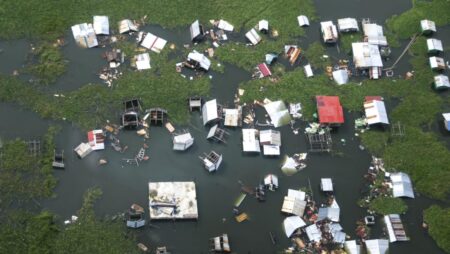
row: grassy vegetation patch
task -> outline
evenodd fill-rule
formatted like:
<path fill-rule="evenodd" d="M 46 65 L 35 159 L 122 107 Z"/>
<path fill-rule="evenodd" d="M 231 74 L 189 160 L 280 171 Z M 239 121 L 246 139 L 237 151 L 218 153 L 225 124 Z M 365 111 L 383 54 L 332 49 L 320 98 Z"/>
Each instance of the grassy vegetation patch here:
<path fill-rule="evenodd" d="M 412 34 L 421 32 L 420 24 L 420 20 L 424 19 L 428 19 L 434 21 L 439 26 L 443 26 L 450 23 L 450 15 L 448 15 L 448 10 L 450 10 L 450 1 L 444 0 L 434 0 L 430 1 L 418 0 L 413 0 L 413 8 L 399 15 L 396 15 L 392 17 L 387 21 L 387 25 L 390 30 L 401 39 L 409 38 Z"/>
<path fill-rule="evenodd" d="M 424 220 L 428 225 L 429 229 L 429 233 L 433 239 L 437 242 L 438 246 L 444 250 L 445 252 L 450 253 L 450 208 L 444 208 L 434 205 L 424 211 Z"/>
<path fill-rule="evenodd" d="M 406 212 L 408 208 L 406 204 L 403 200 L 399 198 L 387 197 L 382 197 L 382 196 L 376 198 L 370 202 L 369 207 L 370 210 L 374 211 L 379 214 L 383 215 L 392 214 L 402 214 Z"/>
<path fill-rule="evenodd" d="M 43 43 L 38 46 L 33 50 L 32 54 L 37 60 L 36 64 L 33 64 L 28 67 L 29 72 L 38 78 L 40 83 L 47 84 L 54 83 L 58 77 L 64 73 L 66 69 L 66 62 L 63 58 L 63 55 L 58 46 L 47 43 Z"/>

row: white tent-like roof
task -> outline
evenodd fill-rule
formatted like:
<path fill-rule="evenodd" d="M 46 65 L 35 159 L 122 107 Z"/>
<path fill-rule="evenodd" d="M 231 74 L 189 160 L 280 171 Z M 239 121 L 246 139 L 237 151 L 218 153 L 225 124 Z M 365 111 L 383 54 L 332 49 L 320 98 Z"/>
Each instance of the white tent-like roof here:
<path fill-rule="evenodd" d="M 281 101 L 276 101 L 265 104 L 264 107 L 266 110 L 271 119 L 271 121 L 275 128 L 285 125 L 290 123 L 291 119 L 291 117 L 288 110 L 285 105 L 283 101 L 279 100 Z"/>
<path fill-rule="evenodd" d="M 443 48 L 442 41 L 438 39 L 432 38 L 428 39 L 427 38 L 427 43 L 428 51 L 437 51 L 442 52 L 443 50 Z"/>
<path fill-rule="evenodd" d="M 369 125 L 382 123 L 380 124 L 389 124 L 389 122 L 386 111 L 384 102 L 382 101 L 377 100 L 373 100 L 364 103 L 365 114 L 366 116 L 367 122 Z"/>
<path fill-rule="evenodd" d="M 142 70 L 149 69 L 151 68 L 150 63 L 150 57 L 148 53 L 144 53 L 137 55 L 134 57 L 136 62 L 136 67 L 138 70 Z"/>
<path fill-rule="evenodd" d="M 205 102 L 202 108 L 203 124 L 205 125 L 211 121 L 215 120 L 219 118 L 218 113 L 217 101 L 218 100 L 215 99 Z"/>
<path fill-rule="evenodd" d="M 343 18 L 337 20 L 338 26 L 340 32 L 348 32 L 359 31 L 359 28 L 357 20 L 353 18 Z"/>
<path fill-rule="evenodd" d="M 405 197 L 414 198 L 414 194 L 413 190 L 412 183 L 409 176 L 406 174 L 402 172 L 397 172 L 399 173 L 391 173 L 390 175 L 391 183 L 392 181 L 393 195 L 395 197 Z"/>
<path fill-rule="evenodd" d="M 366 38 L 366 41 L 370 44 L 382 46 L 386 46 L 388 45 L 386 37 L 384 35 L 383 31 L 383 27 L 376 24 L 363 24 L 363 28 L 364 34 Z"/>
<path fill-rule="evenodd" d="M 258 24 L 258 30 L 261 31 L 265 31 L 263 30 L 268 31 L 269 29 L 269 23 L 268 21 L 263 19 L 264 20 L 260 20 Z"/>
<path fill-rule="evenodd" d="M 159 53 L 162 51 L 165 46 L 167 42 L 166 40 L 159 37 L 150 33 L 139 32 L 138 41 L 140 41 L 140 45 L 154 52 Z"/>
<path fill-rule="evenodd" d="M 309 26 L 310 24 L 308 19 L 305 15 L 301 15 L 297 17 L 298 22 L 300 27 Z"/>
<path fill-rule="evenodd" d="M 188 54 L 187 60 L 190 61 L 194 61 L 198 63 L 200 67 L 206 71 L 208 71 L 210 67 L 211 63 L 211 62 L 205 55 L 198 52 L 194 50 L 194 51 Z"/>
<path fill-rule="evenodd" d="M 109 20 L 108 16 L 93 16 L 93 27 L 97 35 L 109 35 Z"/>
<path fill-rule="evenodd" d="M 83 24 L 78 24 L 71 27 L 72 32 L 74 38 L 78 45 L 85 48 L 90 48 L 98 46 L 98 43 L 94 29 L 92 25 L 93 24 L 81 23 Z"/>
<path fill-rule="evenodd" d="M 258 130 L 254 129 L 242 129 L 243 141 L 242 146 L 243 144 L 243 151 L 246 152 L 260 152 L 260 146 L 259 141 L 257 137 L 257 134 Z"/>
<path fill-rule="evenodd" d="M 333 78 L 338 85 L 342 85 L 347 83 L 349 78 L 347 70 L 335 70 L 337 71 L 333 71 L 332 76 L 333 74 Z"/>
<path fill-rule="evenodd" d="M 284 227 L 285 233 L 288 238 L 299 228 L 300 228 L 307 225 L 306 224 L 299 216 L 290 216 L 285 219 L 283 223 Z"/>
<path fill-rule="evenodd" d="M 387 254 L 387 252 L 389 248 L 389 241 L 385 239 L 373 239 L 371 240 L 366 240 L 365 242 L 368 254 Z"/>
<path fill-rule="evenodd" d="M 353 61 L 355 65 L 356 69 L 357 68 L 383 67 L 382 59 L 380 53 L 379 48 L 377 45 L 373 45 L 366 42 L 358 42 L 356 43 L 352 43 Z"/>
<path fill-rule="evenodd" d="M 258 44 L 261 40 L 261 38 L 254 28 L 253 28 L 245 34 L 246 38 L 254 45 Z"/>
<path fill-rule="evenodd" d="M 352 241 L 347 241 L 344 243 L 344 247 L 348 254 L 361 254 L 361 246 L 357 244 L 356 240 L 350 240 Z"/>

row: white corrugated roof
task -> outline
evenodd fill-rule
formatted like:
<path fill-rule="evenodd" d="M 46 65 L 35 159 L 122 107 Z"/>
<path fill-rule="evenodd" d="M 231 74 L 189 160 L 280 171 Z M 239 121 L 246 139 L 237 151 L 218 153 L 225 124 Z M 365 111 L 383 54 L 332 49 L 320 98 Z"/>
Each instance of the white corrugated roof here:
<path fill-rule="evenodd" d="M 77 44 L 81 46 L 86 48 L 90 48 L 98 46 L 98 43 L 94 29 L 92 25 L 93 24 L 81 23 L 83 24 L 78 24 L 71 27 L 74 39 L 76 40 Z"/>
<path fill-rule="evenodd" d="M 201 35 L 201 32 L 199 20 L 194 21 L 191 25 L 190 28 L 191 41 L 192 40 L 194 40 L 197 36 Z"/>
<path fill-rule="evenodd" d="M 427 40 L 427 46 L 429 51 L 435 50 L 438 51 L 443 51 L 443 48 L 442 41 L 438 39 L 432 38 L 428 39 Z"/>
<path fill-rule="evenodd" d="M 445 63 L 443 58 L 434 56 L 429 58 L 430 67 L 434 69 L 435 68 L 445 68 Z"/>
<path fill-rule="evenodd" d="M 269 22 L 266 20 L 260 20 L 258 24 L 258 27 L 259 31 L 264 30 L 268 30 L 269 28 Z"/>
<path fill-rule="evenodd" d="M 349 78 L 347 70 L 335 70 L 337 71 L 333 71 L 332 73 L 334 81 L 339 85 L 342 85 L 347 83 Z"/>
<path fill-rule="evenodd" d="M 321 178 L 321 187 L 322 191 L 333 191 L 333 187 L 332 180 L 331 178 Z"/>
<path fill-rule="evenodd" d="M 226 31 L 230 31 L 230 32 L 234 30 L 234 26 L 230 24 L 230 23 L 226 21 L 221 19 L 218 24 L 218 28 Z"/>
<path fill-rule="evenodd" d="M 432 30 L 430 31 L 436 32 L 436 26 L 434 21 L 428 20 L 421 20 L 421 25 L 422 31 L 423 31 Z"/>
<path fill-rule="evenodd" d="M 261 38 L 254 28 L 253 28 L 245 34 L 246 38 L 254 45 L 258 44 L 261 40 Z"/>
<path fill-rule="evenodd" d="M 205 102 L 202 108 L 203 124 L 205 125 L 209 122 L 213 120 L 215 120 L 219 118 L 218 113 L 217 103 L 216 99 L 215 99 Z"/>
<path fill-rule="evenodd" d="M 151 68 L 150 63 L 150 57 L 148 53 L 143 53 L 135 56 L 136 64 L 136 68 L 139 70 L 149 69 Z"/>
<path fill-rule="evenodd" d="M 109 20 L 108 16 L 93 16 L 93 27 L 97 35 L 109 35 Z"/>
<path fill-rule="evenodd" d="M 267 129 L 268 130 L 263 130 L 259 131 L 259 135 L 260 143 L 263 143 L 273 145 L 281 146 L 281 134 L 280 132 L 275 130 Z"/>
<path fill-rule="evenodd" d="M 365 102 L 364 105 L 366 118 L 369 125 L 381 123 L 385 124 L 389 124 L 389 122 L 384 102 L 376 100 L 371 100 L 373 101 Z"/>
<path fill-rule="evenodd" d="M 289 238 L 295 231 L 296 230 L 301 227 L 306 226 L 306 223 L 298 216 L 290 216 L 285 219 L 283 223 L 286 236 Z"/>
<path fill-rule="evenodd" d="M 353 18 L 343 18 L 337 20 L 339 31 L 343 32 L 350 31 L 359 31 L 359 28 L 357 20 Z"/>
<path fill-rule="evenodd" d="M 265 104 L 264 106 L 271 119 L 271 121 L 275 128 L 278 127 L 285 125 L 290 123 L 291 119 L 291 117 L 288 110 L 285 105 L 283 101 L 275 101 Z"/>
<path fill-rule="evenodd" d="M 352 241 L 347 241 L 344 243 L 344 247 L 348 254 L 360 254 L 361 252 L 361 246 L 357 244 L 356 240 L 350 240 Z"/>
<path fill-rule="evenodd" d="M 365 242 L 368 254 L 387 254 L 387 252 L 389 248 L 389 241 L 385 239 L 373 239 L 371 240 L 366 240 Z"/>
<path fill-rule="evenodd" d="M 449 78 L 446 76 L 441 74 L 439 75 L 434 76 L 434 82 L 437 87 L 450 87 L 450 85 Z"/>
<path fill-rule="evenodd" d="M 255 129 L 242 129 L 243 141 L 242 146 L 243 144 L 243 151 L 246 152 L 260 152 L 260 146 L 259 141 L 257 138 L 257 130 Z"/>
<path fill-rule="evenodd" d="M 387 40 L 385 36 L 384 35 L 382 26 L 380 26 L 376 24 L 363 24 L 363 28 L 364 34 L 367 38 L 367 42 L 371 44 L 383 46 L 387 46 Z"/>
<path fill-rule="evenodd" d="M 139 35 L 139 41 L 141 41 L 140 45 L 143 47 L 144 47 L 153 51 L 153 52 L 160 53 L 163 49 L 165 46 L 167 42 L 166 40 L 161 38 L 157 36 L 152 34 L 153 33 L 148 33 L 140 32 Z"/>
<path fill-rule="evenodd" d="M 119 33 L 126 33 L 132 31 L 136 32 L 138 29 L 137 25 L 135 23 L 128 19 L 124 19 L 124 20 L 118 22 L 119 29 Z"/>
<path fill-rule="evenodd" d="M 305 228 L 306 233 L 310 241 L 315 242 L 320 242 L 321 238 L 322 240 L 322 235 L 318 228 L 316 224 L 313 224 Z"/>
<path fill-rule="evenodd" d="M 397 172 L 399 173 L 391 173 L 390 175 L 391 183 L 392 181 L 393 195 L 395 197 L 407 197 L 414 198 L 414 194 L 413 190 L 412 183 L 409 176 L 406 174 L 402 172 Z"/>
<path fill-rule="evenodd" d="M 355 67 L 360 68 L 379 67 L 383 67 L 382 59 L 380 53 L 379 49 L 377 45 L 373 45 L 366 42 L 359 42 L 355 43 L 352 43 L 353 61 L 355 65 Z"/>
<path fill-rule="evenodd" d="M 308 26 L 310 25 L 309 22 L 308 18 L 304 15 L 301 15 L 297 17 L 299 25 L 299 26 L 303 27 L 304 26 Z"/>

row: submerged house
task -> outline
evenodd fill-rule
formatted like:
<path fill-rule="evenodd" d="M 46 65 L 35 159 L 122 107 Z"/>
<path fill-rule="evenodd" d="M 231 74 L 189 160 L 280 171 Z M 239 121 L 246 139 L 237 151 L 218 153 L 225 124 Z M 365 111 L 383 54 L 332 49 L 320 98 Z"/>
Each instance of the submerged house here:
<path fill-rule="evenodd" d="M 390 173 L 390 181 L 391 179 L 392 187 L 393 197 L 405 197 L 414 198 L 414 194 L 412 184 L 410 177 L 406 173 L 400 172 L 396 173 Z"/>
<path fill-rule="evenodd" d="M 385 222 L 389 238 L 389 242 L 405 241 L 409 241 L 409 237 L 406 236 L 406 233 L 399 214 L 390 214 L 384 216 L 384 222 Z"/>
<path fill-rule="evenodd" d="M 369 44 L 381 46 L 388 46 L 387 39 L 384 35 L 383 31 L 383 27 L 379 25 L 371 23 L 363 23 L 364 41 L 369 43 Z"/>
<path fill-rule="evenodd" d="M 257 45 L 261 40 L 261 38 L 259 34 L 258 34 L 254 28 L 253 28 L 245 34 L 246 38 L 254 45 Z"/>
<path fill-rule="evenodd" d="M 71 27 L 74 39 L 79 46 L 86 48 L 90 48 L 98 46 L 98 43 L 95 31 L 92 25 L 93 24 L 83 23 L 82 24 L 78 24 Z"/>
<path fill-rule="evenodd" d="M 321 31 L 324 43 L 336 43 L 338 39 L 338 32 L 336 26 L 337 25 L 334 25 L 332 21 L 326 21 L 320 23 L 321 27 Z"/>
<path fill-rule="evenodd" d="M 162 220 L 169 219 L 173 220 L 178 219 L 198 219 L 198 213 L 196 191 L 195 182 L 149 182 L 149 202 L 150 220 Z"/>
<path fill-rule="evenodd" d="M 93 26 L 94 30 L 97 35 L 108 35 L 110 34 L 109 27 L 109 20 L 108 16 L 93 16 Z"/>
<path fill-rule="evenodd" d="M 353 61 L 356 69 L 363 70 L 369 70 L 370 78 L 374 79 L 378 79 L 381 74 L 381 69 L 383 66 L 382 60 L 379 48 L 377 45 L 373 45 L 367 42 L 358 42 L 356 43 L 352 43 Z"/>
<path fill-rule="evenodd" d="M 309 20 L 305 15 L 301 15 L 297 17 L 298 23 L 300 27 L 310 26 L 308 25 L 310 25 Z"/>
<path fill-rule="evenodd" d="M 103 130 L 99 129 L 98 130 L 94 130 L 90 131 L 87 133 L 89 145 L 90 145 L 92 150 L 101 150 L 105 149 L 105 143 L 104 145 L 105 140 L 105 136 L 104 135 Z"/>
<path fill-rule="evenodd" d="M 260 151 L 260 144 L 258 138 L 258 130 L 254 129 L 242 129 L 242 137 L 243 135 L 242 141 L 243 151 L 246 152 L 254 152 L 259 153 Z"/>
<path fill-rule="evenodd" d="M 358 32 L 359 30 L 359 28 L 357 20 L 353 18 L 343 18 L 337 20 L 339 32 L 343 33 L 350 32 Z"/>
<path fill-rule="evenodd" d="M 264 107 L 268 114 L 271 120 L 271 123 L 275 128 L 283 126 L 289 124 L 292 119 L 288 109 L 287 109 L 285 104 L 283 101 L 279 100 L 280 101 L 276 101 L 270 102 L 264 105 Z"/>
<path fill-rule="evenodd" d="M 190 32 L 191 40 L 194 42 L 199 42 L 203 41 L 205 37 L 205 33 L 203 27 L 199 22 L 199 20 L 197 20 L 193 22 L 190 27 Z"/>
<path fill-rule="evenodd" d="M 443 116 L 445 129 L 448 131 L 450 131 L 450 113 L 443 113 L 442 116 Z"/>
<path fill-rule="evenodd" d="M 218 236 L 210 239 L 211 251 L 211 252 L 216 253 L 229 253 L 231 252 L 231 248 L 230 248 L 228 236 L 227 234 L 223 234 L 223 235 Z"/>
<path fill-rule="evenodd" d="M 269 30 L 269 23 L 268 21 L 263 19 L 258 22 L 258 30 L 263 33 L 267 33 Z"/>
<path fill-rule="evenodd" d="M 316 96 L 317 107 L 319 123 L 322 125 L 338 126 L 344 123 L 344 118 L 343 109 L 340 103 L 338 96 Z"/>
<path fill-rule="evenodd" d="M 445 90 L 450 88 L 450 84 L 448 76 L 446 76 L 441 74 L 439 75 L 434 76 L 434 80 L 433 85 L 434 89 L 439 90 Z"/>
<path fill-rule="evenodd" d="M 384 101 L 378 100 L 366 100 L 364 103 L 364 107 L 367 123 L 368 125 L 383 124 L 388 125 L 389 123 Z"/>
<path fill-rule="evenodd" d="M 428 53 L 431 54 L 436 54 L 440 52 L 443 52 L 443 48 L 442 41 L 438 39 L 432 38 L 428 39 L 427 38 L 427 43 Z"/>
<path fill-rule="evenodd" d="M 422 33 L 426 35 L 429 35 L 435 32 L 436 32 L 436 26 L 434 21 L 428 20 L 422 20 L 420 21 L 421 29 Z"/>
<path fill-rule="evenodd" d="M 189 53 L 187 57 L 187 61 L 185 65 L 194 69 L 198 69 L 206 71 L 208 71 L 210 67 L 211 63 L 211 62 L 205 55 L 198 52 L 194 50 L 190 53 Z"/>
<path fill-rule="evenodd" d="M 280 155 L 281 137 L 281 133 L 278 131 L 268 129 L 270 130 L 263 130 L 259 131 L 259 137 L 260 143 L 263 147 L 263 154 L 266 155 L 272 156 L 273 155 Z"/>
<path fill-rule="evenodd" d="M 150 57 L 149 53 L 143 53 L 134 56 L 133 60 L 135 63 L 135 67 L 136 65 L 137 70 L 144 70 L 149 69 L 151 68 L 150 61 Z"/>
<path fill-rule="evenodd" d="M 193 145 L 194 141 L 194 139 L 190 133 L 191 132 L 185 131 L 183 133 L 179 133 L 174 135 L 173 138 L 173 150 L 183 151 L 186 150 Z"/>
<path fill-rule="evenodd" d="M 138 30 L 138 26 L 132 21 L 128 19 L 125 19 L 118 22 L 119 34 L 120 32 L 120 34 L 132 32 L 137 32 Z"/>
<path fill-rule="evenodd" d="M 294 232 L 298 229 L 303 227 L 307 225 L 306 224 L 300 216 L 292 216 L 285 218 L 285 220 L 283 221 L 283 225 L 285 233 L 288 238 L 290 238 Z"/>
<path fill-rule="evenodd" d="M 159 53 L 162 51 L 165 46 L 167 42 L 166 40 L 159 37 L 150 33 L 144 32 L 140 32 L 138 36 L 138 41 L 141 46 L 145 48 L 149 49 L 154 52 Z"/>
<path fill-rule="evenodd" d="M 209 172 L 216 171 L 218 170 L 221 164 L 222 160 L 222 155 L 215 152 L 216 151 L 212 151 L 208 154 L 204 154 L 204 156 L 199 158 L 203 161 L 203 162 L 205 169 L 209 171 Z"/>
<path fill-rule="evenodd" d="M 366 240 L 365 243 L 367 251 L 367 253 L 372 254 L 386 254 L 388 253 L 389 245 L 389 241 L 385 239 L 372 239 L 370 240 Z"/>
<path fill-rule="evenodd" d="M 202 109 L 203 125 L 206 125 L 210 123 L 218 121 L 220 119 L 219 116 L 219 109 L 216 98 L 212 100 L 208 101 L 203 104 Z"/>
<path fill-rule="evenodd" d="M 429 58 L 429 63 L 432 70 L 439 71 L 445 70 L 446 66 L 444 59 L 440 57 L 439 57 L 434 56 Z"/>

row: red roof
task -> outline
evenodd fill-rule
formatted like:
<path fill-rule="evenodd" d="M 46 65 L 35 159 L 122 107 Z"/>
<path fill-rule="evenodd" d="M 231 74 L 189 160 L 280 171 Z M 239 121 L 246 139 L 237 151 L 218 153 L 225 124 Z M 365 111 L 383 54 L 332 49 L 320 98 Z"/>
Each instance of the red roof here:
<path fill-rule="evenodd" d="M 262 63 L 258 65 L 258 69 L 260 70 L 264 77 L 269 76 L 271 76 L 271 72 L 267 65 L 264 63 Z"/>
<path fill-rule="evenodd" d="M 381 101 L 383 101 L 383 98 L 380 96 L 366 96 L 365 98 L 365 102 L 370 102 L 374 100 Z"/>
<path fill-rule="evenodd" d="M 320 123 L 327 124 L 339 124 L 344 123 L 344 119 L 343 110 L 339 100 L 339 96 L 316 96 L 317 106 L 319 121 Z"/>

